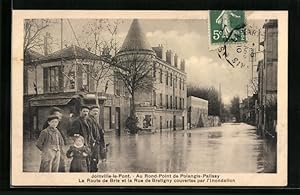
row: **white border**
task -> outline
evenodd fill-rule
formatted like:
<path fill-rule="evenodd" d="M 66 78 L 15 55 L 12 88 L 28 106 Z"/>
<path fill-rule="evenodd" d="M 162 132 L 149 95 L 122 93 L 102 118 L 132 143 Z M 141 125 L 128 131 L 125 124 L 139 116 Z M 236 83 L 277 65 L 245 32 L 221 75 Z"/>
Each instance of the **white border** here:
<path fill-rule="evenodd" d="M 102 11 L 89 11 L 43 10 L 14 10 L 12 14 L 13 15 L 12 36 L 12 80 L 11 93 L 12 101 L 11 144 L 11 177 L 11 186 L 95 186 L 283 186 L 287 185 L 287 87 L 288 49 L 287 45 L 288 39 L 288 15 L 287 11 L 246 11 L 247 20 L 252 19 L 278 19 L 278 56 L 278 117 L 277 170 L 277 174 L 217 174 L 224 178 L 234 178 L 236 183 L 214 183 L 196 184 L 186 183 L 166 185 L 159 183 L 109 183 L 103 184 L 99 183 L 95 184 L 82 184 L 78 183 L 78 178 L 87 178 L 92 175 L 89 173 L 74 173 L 70 174 L 54 173 L 38 173 L 30 173 L 22 172 L 23 166 L 23 108 L 23 50 L 23 20 L 27 18 L 82 18 L 86 19 L 91 18 L 124 18 L 179 19 L 208 19 L 208 11 Z M 137 173 L 129 173 L 133 176 Z"/>

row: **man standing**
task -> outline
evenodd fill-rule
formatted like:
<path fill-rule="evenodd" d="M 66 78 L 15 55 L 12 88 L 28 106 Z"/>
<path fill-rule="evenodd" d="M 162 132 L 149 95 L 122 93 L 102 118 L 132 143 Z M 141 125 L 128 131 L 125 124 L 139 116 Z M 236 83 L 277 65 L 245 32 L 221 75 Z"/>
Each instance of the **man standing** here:
<path fill-rule="evenodd" d="M 84 145 L 89 147 L 91 148 L 93 144 L 94 142 L 95 144 L 95 140 L 92 133 L 90 126 L 87 121 L 88 116 L 90 111 L 88 106 L 84 106 L 83 104 L 80 109 L 80 114 L 78 118 L 77 118 L 73 121 L 71 129 L 72 135 L 78 134 L 82 136 L 84 139 Z M 88 163 L 88 171 L 91 171 L 90 166 L 90 159 L 86 159 L 88 160 L 87 165 Z"/>
<path fill-rule="evenodd" d="M 87 121 L 88 116 L 90 111 L 88 106 L 83 105 L 80 109 L 80 114 L 73 122 L 71 128 L 72 135 L 78 134 L 84 137 L 84 143 L 86 146 L 90 146 L 91 143 L 94 142 L 94 138 L 93 138 L 91 133 L 91 129 Z"/>
<path fill-rule="evenodd" d="M 90 115 L 88 119 L 88 122 L 90 125 L 93 136 L 95 140 L 95 144 L 94 142 L 92 146 L 91 165 L 91 170 L 92 172 L 96 172 L 98 170 L 97 165 L 99 161 L 99 156 L 100 154 L 100 159 L 104 161 L 104 158 L 106 161 L 106 156 L 104 136 L 104 132 L 101 126 L 98 121 L 99 121 L 99 107 L 96 105 L 91 107 Z"/>

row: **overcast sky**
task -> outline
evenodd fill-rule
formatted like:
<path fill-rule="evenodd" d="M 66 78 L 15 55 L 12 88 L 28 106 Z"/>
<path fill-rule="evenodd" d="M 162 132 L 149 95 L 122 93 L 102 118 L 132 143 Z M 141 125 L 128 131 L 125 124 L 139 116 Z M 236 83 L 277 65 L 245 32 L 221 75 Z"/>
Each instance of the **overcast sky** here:
<path fill-rule="evenodd" d="M 142 19 L 140 23 L 148 40 L 152 46 L 156 46 L 159 44 L 163 44 L 166 49 L 170 49 L 186 60 L 187 82 L 206 87 L 214 86 L 218 90 L 221 83 L 222 95 L 222 99 L 225 104 L 229 103 L 233 96 L 238 96 L 241 98 L 245 98 L 247 93 L 247 85 L 251 76 L 251 66 L 249 61 L 245 62 L 250 66 L 242 68 L 233 68 L 226 62 L 218 57 L 216 50 L 209 51 L 208 28 L 207 20 L 182 20 L 170 19 L 166 20 Z M 82 32 L 83 26 L 89 22 L 89 20 L 72 19 L 70 21 L 76 34 L 79 39 L 83 36 Z M 122 20 L 123 22 L 119 27 L 118 38 L 121 45 L 126 36 L 132 20 Z M 77 44 L 69 24 L 65 19 L 64 21 L 64 40 L 69 44 Z M 56 42 L 60 43 L 60 23 L 52 26 L 48 30 Z M 262 21 L 249 22 L 246 24 L 251 24 L 261 28 L 263 23 Z M 249 95 L 251 95 L 251 90 L 249 86 Z"/>

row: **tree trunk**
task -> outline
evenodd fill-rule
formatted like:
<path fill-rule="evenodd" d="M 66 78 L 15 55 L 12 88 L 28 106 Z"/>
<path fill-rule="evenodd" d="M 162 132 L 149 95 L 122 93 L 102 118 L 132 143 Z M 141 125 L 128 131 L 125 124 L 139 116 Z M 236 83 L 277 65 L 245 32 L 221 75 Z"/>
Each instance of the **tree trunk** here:
<path fill-rule="evenodd" d="M 135 118 L 136 111 L 135 106 L 135 94 L 133 91 L 131 95 L 132 96 L 130 104 L 130 117 Z"/>
<path fill-rule="evenodd" d="M 99 106 L 98 97 L 98 90 L 99 80 L 97 80 L 96 83 L 95 91 L 96 105 Z"/>

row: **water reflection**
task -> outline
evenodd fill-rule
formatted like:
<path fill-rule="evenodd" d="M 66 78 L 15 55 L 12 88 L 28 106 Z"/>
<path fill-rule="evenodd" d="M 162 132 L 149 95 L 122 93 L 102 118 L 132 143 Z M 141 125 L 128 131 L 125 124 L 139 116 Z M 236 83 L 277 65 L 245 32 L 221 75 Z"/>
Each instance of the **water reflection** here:
<path fill-rule="evenodd" d="M 237 125 L 225 124 L 221 127 L 197 129 L 195 130 L 171 132 L 163 132 L 152 134 L 132 136 L 114 137 L 107 137 L 107 142 L 111 142 L 106 164 L 100 163 L 99 168 L 101 172 L 202 172 L 235 173 L 276 172 L 276 143 L 264 141 L 256 135 L 256 130 L 251 126 L 242 123 Z"/>

